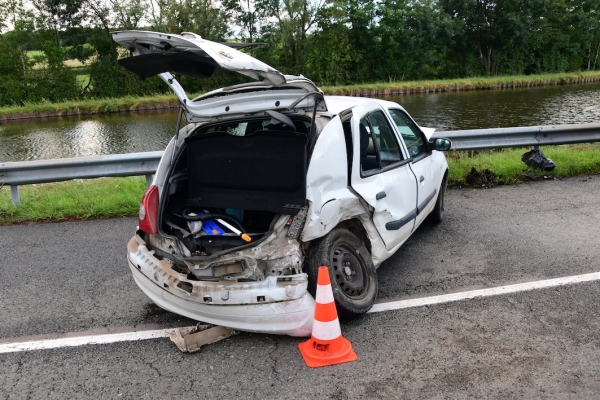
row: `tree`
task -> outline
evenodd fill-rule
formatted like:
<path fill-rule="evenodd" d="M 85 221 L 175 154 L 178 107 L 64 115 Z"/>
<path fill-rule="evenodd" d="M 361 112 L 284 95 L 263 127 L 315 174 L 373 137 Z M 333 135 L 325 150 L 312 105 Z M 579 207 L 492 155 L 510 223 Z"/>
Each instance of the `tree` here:
<path fill-rule="evenodd" d="M 14 29 L 4 35 L 3 47 L 4 49 L 1 53 L 6 58 L 4 61 L 3 75 L 5 95 L 1 104 L 6 104 L 21 103 L 26 99 L 29 77 L 29 71 L 35 63 L 27 57 L 27 51 L 33 44 L 33 15 L 25 9 L 23 0 L 5 0 L 0 3 L 0 7 L 2 14 L 2 21 L 7 21 Z M 5 22 L 4 27 L 8 26 Z"/>
<path fill-rule="evenodd" d="M 26 80 L 23 79 L 22 64 L 22 54 L 20 50 L 13 48 L 7 40 L 0 34 L 0 53 L 3 55 L 0 58 L 0 106 L 21 105 L 26 96 Z"/>
<path fill-rule="evenodd" d="M 127 30 L 131 30 L 138 29 L 140 22 L 146 17 L 149 2 L 145 0 L 109 0 L 112 10 L 116 16 L 116 25 L 120 28 Z"/>
<path fill-rule="evenodd" d="M 562 49 L 562 31 L 555 18 L 563 18 L 561 11 L 567 11 L 559 6 L 562 0 L 440 0 L 440 4 L 445 12 L 458 23 L 460 35 L 455 42 L 453 49 L 455 65 L 464 65 L 464 74 L 477 75 L 482 72 L 486 76 L 510 73 L 522 73 L 530 69 L 536 61 L 532 59 L 531 54 L 543 55 L 546 60 L 557 56 Z M 474 69 L 472 61 L 475 57 L 478 61 L 481 70 Z"/>
<path fill-rule="evenodd" d="M 410 1 L 404 0 L 383 0 L 377 11 L 380 23 L 375 30 L 376 35 L 380 40 L 378 48 L 378 53 L 380 62 L 377 67 L 378 77 L 391 81 L 409 79 L 429 79 L 438 77 L 443 69 L 449 46 L 452 42 L 455 35 L 454 25 L 448 15 L 437 8 L 437 2 L 433 0 Z"/>
<path fill-rule="evenodd" d="M 217 41 L 222 40 L 229 34 L 230 30 L 228 22 L 229 16 L 228 11 L 212 0 L 157 0 L 151 3 L 151 10 L 150 15 L 152 22 L 152 29 L 158 31 L 174 33 L 189 32 L 193 32 L 207 39 Z"/>
<path fill-rule="evenodd" d="M 268 52 L 270 57 L 265 57 L 266 62 L 271 62 L 279 69 L 292 73 L 304 73 L 306 67 L 308 32 L 315 27 L 318 12 L 323 6 L 325 0 L 255 0 L 256 10 L 266 22 L 260 32 L 262 40 L 270 44 Z M 264 54 L 268 51 L 258 49 L 257 54 Z"/>
<path fill-rule="evenodd" d="M 52 32 L 57 46 L 61 47 L 60 33 L 70 27 L 79 26 L 84 19 L 85 15 L 82 6 L 85 0 L 30 0 L 37 11 L 36 28 L 40 30 L 44 30 Z"/>
<path fill-rule="evenodd" d="M 316 22 L 317 27 L 308 39 L 308 51 L 306 65 L 306 72 L 308 76 L 319 84 L 336 85 L 351 83 L 355 78 L 352 69 L 354 65 L 356 53 L 351 40 L 351 31 L 347 25 L 348 21 L 342 8 L 330 3 L 320 9 L 317 13 Z"/>
<path fill-rule="evenodd" d="M 580 47 L 581 68 L 587 70 L 596 70 L 598 65 L 598 58 L 600 54 L 600 0 L 569 0 L 564 6 L 571 10 L 570 27 L 570 38 L 575 40 Z"/>
<path fill-rule="evenodd" d="M 238 26 L 241 28 L 238 34 L 234 33 L 235 37 L 239 37 L 241 39 L 247 39 L 248 42 L 252 43 L 257 36 L 258 28 L 264 22 L 264 14 L 257 6 L 257 0 L 223 0 L 223 7 L 229 11 L 231 20 L 234 26 Z"/>

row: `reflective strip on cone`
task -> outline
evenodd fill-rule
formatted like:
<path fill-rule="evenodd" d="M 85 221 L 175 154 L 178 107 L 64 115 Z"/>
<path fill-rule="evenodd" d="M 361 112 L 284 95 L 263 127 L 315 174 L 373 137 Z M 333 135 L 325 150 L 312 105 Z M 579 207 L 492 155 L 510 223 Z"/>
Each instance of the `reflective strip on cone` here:
<path fill-rule="evenodd" d="M 315 319 L 313 322 L 313 332 L 312 336 L 314 339 L 326 341 L 335 339 L 341 336 L 341 331 L 339 321 L 336 317 L 336 319 L 332 321 L 326 322 L 319 321 Z"/>
<path fill-rule="evenodd" d="M 316 299 L 315 299 L 317 303 L 324 304 L 333 303 L 334 301 L 333 293 L 331 289 L 331 285 L 327 285 L 317 285 L 316 295 Z"/>

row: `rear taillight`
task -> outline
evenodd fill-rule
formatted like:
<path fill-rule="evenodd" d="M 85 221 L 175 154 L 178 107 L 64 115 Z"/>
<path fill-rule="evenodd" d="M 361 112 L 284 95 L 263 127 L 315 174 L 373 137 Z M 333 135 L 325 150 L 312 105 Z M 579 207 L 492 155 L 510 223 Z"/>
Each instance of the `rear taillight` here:
<path fill-rule="evenodd" d="M 153 185 L 147 190 L 142 199 L 139 212 L 139 229 L 147 233 L 152 234 L 157 232 L 157 222 L 159 203 L 159 188 Z"/>

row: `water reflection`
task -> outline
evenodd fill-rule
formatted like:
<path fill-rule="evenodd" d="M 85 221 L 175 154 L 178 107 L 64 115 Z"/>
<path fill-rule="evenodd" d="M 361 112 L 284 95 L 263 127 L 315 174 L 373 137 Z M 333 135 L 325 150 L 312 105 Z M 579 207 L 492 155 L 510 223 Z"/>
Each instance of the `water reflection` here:
<path fill-rule="evenodd" d="M 434 127 L 440 130 L 448 130 L 505 127 L 600 122 L 600 84 L 586 84 L 582 85 L 561 86 L 526 89 L 462 92 L 397 96 L 390 99 L 403 105 L 420 125 Z"/>
<path fill-rule="evenodd" d="M 176 113 L 135 114 L 53 119 L 5 123 L 0 125 L 0 161 L 17 161 L 56 158 L 65 158 L 96 155 L 151 151 L 163 149 L 173 135 L 177 117 Z"/>
<path fill-rule="evenodd" d="M 406 95 L 387 98 L 404 106 L 420 125 L 446 130 L 503 127 L 600 122 L 600 83 L 579 85 L 540 88 Z M 144 113 L 74 118 L 68 118 L 5 123 L 0 124 L 0 162 L 73 157 L 163 150 L 173 134 L 177 118 L 177 112 L 161 113 Z"/>

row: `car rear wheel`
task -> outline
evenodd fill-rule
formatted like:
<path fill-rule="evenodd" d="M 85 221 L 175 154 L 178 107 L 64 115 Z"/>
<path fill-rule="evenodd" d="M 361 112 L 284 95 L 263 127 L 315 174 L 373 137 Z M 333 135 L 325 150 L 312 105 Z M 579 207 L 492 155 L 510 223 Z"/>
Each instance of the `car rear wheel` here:
<path fill-rule="evenodd" d="M 328 267 L 333 294 L 339 317 L 351 317 L 366 313 L 372 306 L 377 295 L 378 283 L 374 264 L 368 251 L 363 242 L 347 229 L 335 229 L 328 234 L 311 245 L 308 252 L 305 264 L 309 280 L 309 291 L 315 296 L 318 268 L 323 265 Z"/>

